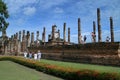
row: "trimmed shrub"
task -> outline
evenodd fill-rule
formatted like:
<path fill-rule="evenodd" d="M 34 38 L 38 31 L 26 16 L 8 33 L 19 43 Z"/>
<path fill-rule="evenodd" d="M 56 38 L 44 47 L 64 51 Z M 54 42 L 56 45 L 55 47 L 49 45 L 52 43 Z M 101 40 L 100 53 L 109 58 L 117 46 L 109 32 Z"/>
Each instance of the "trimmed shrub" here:
<path fill-rule="evenodd" d="M 63 79 L 70 80 L 120 80 L 119 76 L 117 74 L 113 73 L 103 73 L 90 70 L 82 70 L 76 71 L 72 69 L 65 68 L 53 65 L 47 64 L 33 60 L 21 58 L 22 57 L 18 57 L 10 56 L 12 57 L 8 56 L 0 56 L 0 61 L 5 60 L 9 60 L 17 63 L 28 67 L 31 68 L 35 69 L 39 71 L 41 71 L 48 74 L 63 78 Z"/>

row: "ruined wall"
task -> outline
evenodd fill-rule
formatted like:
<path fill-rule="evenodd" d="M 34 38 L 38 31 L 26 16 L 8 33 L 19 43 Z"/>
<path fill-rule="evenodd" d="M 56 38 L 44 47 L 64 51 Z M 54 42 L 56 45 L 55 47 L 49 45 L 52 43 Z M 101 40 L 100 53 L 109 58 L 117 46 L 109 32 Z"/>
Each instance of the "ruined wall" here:
<path fill-rule="evenodd" d="M 90 63 L 97 64 L 110 65 L 119 66 L 120 64 L 120 57 L 118 56 L 120 53 L 120 52 L 117 51 L 120 50 L 120 43 L 118 42 L 115 43 L 92 43 L 81 45 L 72 45 L 56 46 L 48 46 L 46 47 L 42 46 L 38 48 L 35 47 L 29 48 L 29 50 L 34 51 L 41 50 L 42 54 L 42 58 L 47 59 L 57 60 L 64 61 L 78 62 L 83 63 Z"/>

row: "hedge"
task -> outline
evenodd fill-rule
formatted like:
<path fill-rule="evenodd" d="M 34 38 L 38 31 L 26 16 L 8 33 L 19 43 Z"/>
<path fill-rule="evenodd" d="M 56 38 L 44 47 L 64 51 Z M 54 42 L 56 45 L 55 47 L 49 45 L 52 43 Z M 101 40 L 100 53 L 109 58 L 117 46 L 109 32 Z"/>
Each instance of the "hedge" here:
<path fill-rule="evenodd" d="M 30 68 L 37 69 L 35 70 L 41 71 L 48 74 L 56 76 L 62 78 L 66 80 L 120 80 L 120 78 L 117 73 L 106 73 L 98 72 L 91 70 L 81 70 L 77 71 L 69 68 L 65 68 L 58 66 L 48 64 L 33 60 L 27 59 L 21 57 L 9 56 L 0 56 L 0 61 L 5 60 L 9 60 L 22 65 L 26 66 Z"/>

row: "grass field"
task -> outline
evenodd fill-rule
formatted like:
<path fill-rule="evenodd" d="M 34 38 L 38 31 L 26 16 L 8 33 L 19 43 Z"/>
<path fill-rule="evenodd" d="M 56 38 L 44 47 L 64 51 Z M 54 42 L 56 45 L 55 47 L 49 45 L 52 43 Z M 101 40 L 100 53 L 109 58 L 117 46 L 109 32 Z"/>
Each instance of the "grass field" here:
<path fill-rule="evenodd" d="M 51 80 L 49 79 L 54 80 L 64 80 L 59 78 L 58 78 L 45 74 L 41 72 L 36 71 L 33 69 L 28 68 L 23 66 L 10 61 L 0 61 L 0 80 Z"/>
<path fill-rule="evenodd" d="M 120 67 L 104 66 L 98 65 L 85 64 L 79 63 L 65 62 L 58 61 L 48 60 L 43 59 L 39 62 L 47 63 L 48 64 L 52 64 L 64 67 L 71 68 L 76 69 L 74 70 L 88 69 L 97 71 L 102 72 L 107 72 L 116 73 L 120 74 Z"/>
<path fill-rule="evenodd" d="M 9 61 L 0 61 L 0 80 L 64 80 L 59 78 L 58 78 L 48 75 L 45 74 L 41 72 L 36 71 L 37 68 L 35 66 L 35 69 L 32 69 L 28 68 L 13 62 Z M 32 62 L 31 66 L 35 61 L 35 64 L 39 64 L 40 63 L 46 65 L 48 65 L 50 68 L 50 65 L 55 65 L 57 66 L 55 67 L 60 66 L 64 69 L 68 69 L 73 71 L 76 70 L 76 71 L 80 70 L 80 71 L 85 69 L 89 70 L 93 70 L 98 72 L 102 72 L 115 73 L 119 74 L 120 77 L 120 67 L 104 66 L 98 65 L 86 64 L 78 63 L 66 62 L 58 61 L 48 60 L 42 59 L 39 61 L 31 60 L 19 57 L 17 57 L 24 61 L 26 61 L 24 62 L 28 61 L 26 64 L 30 62 Z M 16 57 L 13 57 L 14 61 L 15 60 L 14 58 Z"/>

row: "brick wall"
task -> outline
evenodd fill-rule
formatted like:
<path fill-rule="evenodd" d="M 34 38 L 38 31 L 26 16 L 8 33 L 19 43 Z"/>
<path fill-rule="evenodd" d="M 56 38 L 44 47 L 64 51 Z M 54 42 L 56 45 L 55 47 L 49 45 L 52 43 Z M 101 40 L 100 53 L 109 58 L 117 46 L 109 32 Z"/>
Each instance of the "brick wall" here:
<path fill-rule="evenodd" d="M 118 55 L 119 54 L 120 54 L 118 51 L 120 47 L 119 42 L 115 42 L 117 43 L 90 43 L 82 45 L 72 45 L 56 46 L 40 46 L 39 48 L 33 47 L 28 49 L 34 51 L 41 50 L 42 54 L 42 58 L 47 59 L 57 60 L 64 61 L 76 62 L 85 63 L 99 64 L 106 65 L 120 66 L 120 59 Z"/>

